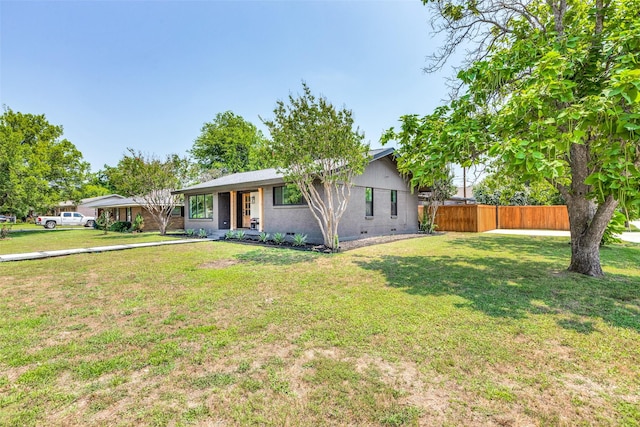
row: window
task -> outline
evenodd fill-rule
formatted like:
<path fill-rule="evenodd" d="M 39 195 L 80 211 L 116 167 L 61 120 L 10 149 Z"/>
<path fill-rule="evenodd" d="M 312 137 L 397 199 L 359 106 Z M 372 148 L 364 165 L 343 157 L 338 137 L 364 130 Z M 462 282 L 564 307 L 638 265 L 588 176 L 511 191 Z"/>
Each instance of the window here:
<path fill-rule="evenodd" d="M 171 216 L 176 217 L 180 217 L 184 216 L 183 210 L 183 206 L 175 206 L 172 211 L 171 214 Z"/>
<path fill-rule="evenodd" d="M 63 213 L 63 217 L 67 218 L 71 218 L 72 216 L 72 214 L 68 212 L 64 212 L 66 213 Z"/>
<path fill-rule="evenodd" d="M 390 200 L 391 204 L 391 216 L 397 216 L 397 190 L 391 190 L 391 196 Z"/>
<path fill-rule="evenodd" d="M 213 219 L 213 194 L 199 194 L 189 196 L 189 219 Z"/>
<path fill-rule="evenodd" d="M 273 192 L 273 202 L 274 206 L 293 205 L 302 205 L 306 204 L 301 192 L 296 186 L 292 185 L 284 186 L 274 187 Z"/>
<path fill-rule="evenodd" d="M 373 188 L 368 187 L 366 188 L 365 189 L 365 201 L 366 209 L 365 216 L 370 217 L 374 215 L 373 205 L 374 201 L 373 194 Z"/>

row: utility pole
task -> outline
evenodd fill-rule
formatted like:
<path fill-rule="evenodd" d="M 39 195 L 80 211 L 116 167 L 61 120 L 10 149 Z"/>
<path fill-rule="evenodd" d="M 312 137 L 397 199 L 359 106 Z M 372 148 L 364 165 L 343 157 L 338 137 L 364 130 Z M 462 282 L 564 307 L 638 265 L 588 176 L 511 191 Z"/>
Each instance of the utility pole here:
<path fill-rule="evenodd" d="M 466 167 L 463 167 L 463 193 L 464 203 L 466 206 L 467 202 L 467 195 L 466 176 Z"/>

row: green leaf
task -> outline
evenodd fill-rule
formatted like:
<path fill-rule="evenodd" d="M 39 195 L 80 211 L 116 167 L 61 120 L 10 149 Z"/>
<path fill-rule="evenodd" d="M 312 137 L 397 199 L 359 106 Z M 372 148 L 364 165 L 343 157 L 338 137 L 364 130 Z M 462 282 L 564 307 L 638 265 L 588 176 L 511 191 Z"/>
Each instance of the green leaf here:
<path fill-rule="evenodd" d="M 584 183 L 588 185 L 594 185 L 598 184 L 598 182 L 602 181 L 606 181 L 606 176 L 600 172 L 596 172 L 585 179 Z"/>

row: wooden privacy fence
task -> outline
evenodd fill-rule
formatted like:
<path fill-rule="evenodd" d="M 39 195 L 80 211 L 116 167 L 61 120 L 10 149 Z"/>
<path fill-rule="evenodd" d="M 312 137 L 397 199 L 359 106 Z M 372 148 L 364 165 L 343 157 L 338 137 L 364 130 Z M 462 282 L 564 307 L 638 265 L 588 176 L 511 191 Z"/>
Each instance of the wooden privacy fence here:
<path fill-rule="evenodd" d="M 569 230 L 568 212 L 565 205 L 551 206 L 501 206 L 479 205 L 445 205 L 439 207 L 435 220 L 438 231 L 482 232 L 497 229 L 534 229 Z M 419 219 L 422 217 L 423 206 L 418 206 Z"/>
<path fill-rule="evenodd" d="M 564 205 L 556 206 L 499 206 L 498 211 L 497 229 L 538 229 L 561 230 L 570 230 L 567 207 Z"/>

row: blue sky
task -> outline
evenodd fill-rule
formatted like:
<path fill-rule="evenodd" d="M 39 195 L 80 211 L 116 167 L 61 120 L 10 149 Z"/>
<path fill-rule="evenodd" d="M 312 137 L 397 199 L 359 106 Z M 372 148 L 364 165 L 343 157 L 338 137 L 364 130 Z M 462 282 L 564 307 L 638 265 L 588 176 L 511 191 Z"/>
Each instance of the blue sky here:
<path fill-rule="evenodd" d="M 336 106 L 353 109 L 355 120 L 374 149 L 384 129 L 397 125 L 399 116 L 410 113 L 426 114 L 442 103 L 447 93 L 444 77 L 451 75 L 450 67 L 437 76 L 422 73 L 426 55 L 438 48 L 438 41 L 431 38 L 428 12 L 419 0 L 366 1 L 0 1 L 0 103 L 22 113 L 45 114 L 51 123 L 64 126 L 64 137 L 74 143 L 96 172 L 106 164 L 114 166 L 129 147 L 162 156 L 169 153 L 187 154 L 205 121 L 211 121 L 218 112 L 232 110 L 268 133 L 258 117 L 271 118 L 276 101 L 299 92 L 304 79 L 316 95 L 324 95 Z"/>

